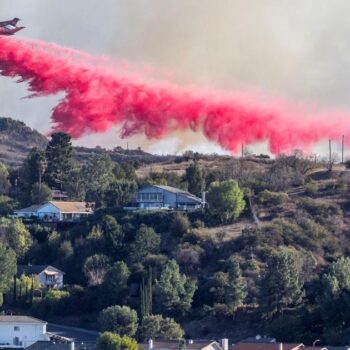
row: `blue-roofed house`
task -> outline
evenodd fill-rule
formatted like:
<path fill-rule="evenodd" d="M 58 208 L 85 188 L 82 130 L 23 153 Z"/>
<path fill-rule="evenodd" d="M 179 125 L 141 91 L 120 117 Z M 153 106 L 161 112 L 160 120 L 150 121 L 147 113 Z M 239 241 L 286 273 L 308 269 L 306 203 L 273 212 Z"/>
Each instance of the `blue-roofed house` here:
<path fill-rule="evenodd" d="M 141 209 L 156 210 L 166 209 L 181 210 L 186 210 L 184 211 L 199 209 L 204 206 L 204 198 L 200 198 L 186 191 L 176 188 L 170 186 L 158 185 L 148 185 L 138 190 L 133 206 L 125 209 L 136 209 L 143 210 Z"/>

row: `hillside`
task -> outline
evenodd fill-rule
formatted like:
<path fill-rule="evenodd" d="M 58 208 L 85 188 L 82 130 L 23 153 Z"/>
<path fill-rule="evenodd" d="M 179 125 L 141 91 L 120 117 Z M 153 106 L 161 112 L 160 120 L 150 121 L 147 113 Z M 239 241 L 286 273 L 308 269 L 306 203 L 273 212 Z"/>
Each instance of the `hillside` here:
<path fill-rule="evenodd" d="M 110 306 L 128 306 L 147 318 L 144 303 L 147 294 L 141 294 L 141 285 L 146 281 L 153 294 L 153 313 L 174 318 L 190 338 L 211 338 L 227 336 L 234 341 L 257 334 L 267 334 L 284 341 L 299 341 L 311 345 L 315 338 L 336 345 L 347 344 L 350 339 L 350 306 L 348 296 L 350 291 L 350 217 L 350 171 L 347 164 L 325 164 L 297 152 L 272 159 L 266 156 L 246 155 L 242 158 L 188 152 L 180 156 L 159 156 L 136 150 L 75 147 L 74 153 L 60 159 L 66 146 L 62 145 L 53 163 L 62 169 L 55 178 L 49 165 L 45 170 L 44 179 L 53 183 L 66 171 L 64 165 L 73 163 L 73 156 L 82 163 L 80 168 L 72 167 L 63 185 L 70 199 L 95 202 L 96 213 L 76 224 L 50 224 L 32 219 L 21 224 L 5 217 L 14 210 L 41 201 L 36 196 L 36 171 L 32 172 L 27 163 L 18 174 L 18 180 L 12 185 L 5 170 L 2 180 L 4 186 L 0 204 L 2 227 L 0 235 L 14 249 L 21 264 L 41 265 L 48 264 L 65 271 L 65 289 L 56 295 L 48 295 L 33 305 L 19 292 L 19 306 L 33 315 L 54 322 L 94 328 L 103 327 L 96 321 L 98 313 Z M 203 209 L 185 212 L 170 210 L 125 211 L 121 208 L 130 202 L 138 188 L 146 184 L 160 184 L 177 187 L 199 195 L 206 190 L 207 206 Z M 2 146 L 8 153 L 7 164 L 19 164 L 32 145 L 44 149 L 47 139 L 19 122 L 2 118 Z M 168 284 L 168 278 L 174 279 L 175 283 Z M 10 149 L 17 163 L 11 159 Z M 86 161 L 92 153 L 98 154 Z M 15 242 L 26 242 L 23 246 Z M 5 307 L 12 307 L 11 301 Z"/>
<path fill-rule="evenodd" d="M 45 149 L 48 139 L 37 131 L 27 126 L 24 122 L 8 118 L 0 117 L 0 161 L 10 166 L 19 166 L 32 148 Z M 161 156 L 148 153 L 139 148 L 135 149 L 125 149 L 119 147 L 109 150 L 99 147 L 92 148 L 77 146 L 75 149 L 75 156 L 78 161 L 85 162 L 92 153 L 104 154 L 108 154 L 114 162 L 118 163 L 128 161 L 137 162 L 141 164 L 157 164 L 157 169 L 161 169 L 168 170 L 163 166 L 176 162 L 180 163 L 185 162 L 193 158 L 194 154 L 190 152 L 186 155 L 182 156 L 168 155 Z M 227 159 L 227 157 L 214 156 L 215 159 Z M 201 156 L 206 160 L 211 156 Z M 148 172 L 146 167 L 145 173 Z"/>
<path fill-rule="evenodd" d="M 12 118 L 0 118 L 0 161 L 11 166 L 16 166 L 20 165 L 32 147 L 36 147 L 40 149 L 45 148 L 47 141 L 46 137 L 29 127 L 23 122 L 11 119 Z"/>
<path fill-rule="evenodd" d="M 219 167 L 233 157 L 214 155 L 204 155 L 191 152 L 187 152 L 183 155 L 179 156 L 173 155 L 156 155 L 143 151 L 140 147 L 136 149 L 125 149 L 121 147 L 116 147 L 110 150 L 99 147 L 92 148 L 77 146 L 75 149 L 75 158 L 81 162 L 85 162 L 92 153 L 103 154 L 108 154 L 115 163 L 132 161 L 142 165 L 137 174 L 142 178 L 146 176 L 151 171 L 168 171 L 183 174 L 185 168 L 192 159 L 200 159 L 202 164 L 211 168 Z M 9 166 L 19 166 L 32 148 L 45 149 L 48 139 L 37 131 L 27 126 L 24 122 L 8 118 L 0 117 L 0 161 Z"/>

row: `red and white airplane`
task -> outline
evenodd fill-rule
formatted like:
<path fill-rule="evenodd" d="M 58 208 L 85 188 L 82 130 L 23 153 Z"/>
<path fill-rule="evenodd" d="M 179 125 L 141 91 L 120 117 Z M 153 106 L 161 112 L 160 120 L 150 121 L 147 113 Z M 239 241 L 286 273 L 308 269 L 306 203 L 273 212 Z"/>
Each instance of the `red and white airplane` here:
<path fill-rule="evenodd" d="M 25 28 L 26 27 L 17 27 L 17 23 L 21 20 L 19 18 L 15 18 L 13 19 L 8 21 L 0 22 L 0 35 L 12 35 L 21 30 Z"/>

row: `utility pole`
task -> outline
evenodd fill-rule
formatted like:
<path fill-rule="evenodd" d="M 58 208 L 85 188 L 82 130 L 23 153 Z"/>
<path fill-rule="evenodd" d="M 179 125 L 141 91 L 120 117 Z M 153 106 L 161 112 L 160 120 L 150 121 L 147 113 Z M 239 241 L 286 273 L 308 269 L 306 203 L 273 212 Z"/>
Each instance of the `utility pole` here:
<path fill-rule="evenodd" d="M 332 142 L 330 138 L 329 140 L 329 171 L 333 170 L 332 169 L 332 146 L 331 142 Z"/>
<path fill-rule="evenodd" d="M 343 165 L 344 163 L 344 149 L 345 137 L 346 136 L 342 135 L 342 150 L 341 161 Z"/>
<path fill-rule="evenodd" d="M 244 146 L 242 143 L 241 148 L 241 157 L 243 160 L 244 156 Z"/>

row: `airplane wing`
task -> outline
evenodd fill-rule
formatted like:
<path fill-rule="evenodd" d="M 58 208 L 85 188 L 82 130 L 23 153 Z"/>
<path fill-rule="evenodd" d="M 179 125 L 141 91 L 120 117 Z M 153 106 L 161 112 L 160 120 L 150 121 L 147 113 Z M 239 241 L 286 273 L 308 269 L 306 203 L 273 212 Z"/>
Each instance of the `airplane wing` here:
<path fill-rule="evenodd" d="M 0 36 L 3 35 L 10 36 L 8 35 L 13 35 L 17 32 L 25 28 L 26 27 L 15 27 L 12 29 L 10 29 L 6 27 L 0 27 Z"/>

